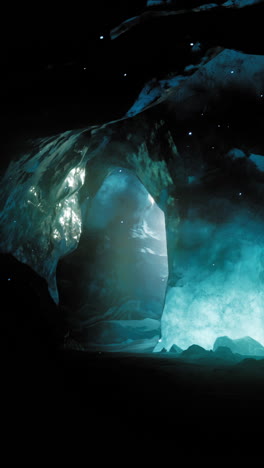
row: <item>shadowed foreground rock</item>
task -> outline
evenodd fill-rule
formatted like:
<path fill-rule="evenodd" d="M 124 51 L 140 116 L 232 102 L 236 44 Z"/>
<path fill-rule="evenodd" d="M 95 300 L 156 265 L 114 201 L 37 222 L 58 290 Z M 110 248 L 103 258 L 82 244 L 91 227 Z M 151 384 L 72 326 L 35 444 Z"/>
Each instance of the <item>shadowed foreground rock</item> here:
<path fill-rule="evenodd" d="M 60 310 L 51 299 L 48 289 L 46 281 L 37 274 L 28 266 L 21 263 L 9 254 L 0 254 L 1 298 L 2 303 L 1 312 L 1 344 L 5 353 L 23 356 L 26 352 L 30 360 L 39 359 L 40 356 L 48 357 L 53 355 L 59 347 L 63 347 L 64 337 L 64 330 L 63 317 Z"/>

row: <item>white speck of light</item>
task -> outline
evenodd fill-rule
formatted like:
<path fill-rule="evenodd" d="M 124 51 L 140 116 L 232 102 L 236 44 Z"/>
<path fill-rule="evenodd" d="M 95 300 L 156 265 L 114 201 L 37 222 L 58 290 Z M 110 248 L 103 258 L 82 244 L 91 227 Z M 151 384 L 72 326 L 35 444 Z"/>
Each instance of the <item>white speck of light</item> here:
<path fill-rule="evenodd" d="M 210 148 L 215 149 L 215 147 L 213 146 Z"/>
<path fill-rule="evenodd" d="M 192 41 L 190 44 L 191 48 L 194 44 Z"/>
<path fill-rule="evenodd" d="M 222 127 L 220 126 L 222 125 L 218 124 L 218 128 Z"/>
<path fill-rule="evenodd" d="M 102 35 L 100 35 L 100 40 L 104 39 L 104 36 Z"/>
<path fill-rule="evenodd" d="M 162 342 L 162 339 L 159 339 L 158 342 Z"/>
<path fill-rule="evenodd" d="M 121 221 L 122 225 L 124 222 L 122 219 Z"/>
<path fill-rule="evenodd" d="M 119 172 L 121 173 L 122 171 L 120 168 Z"/>
<path fill-rule="evenodd" d="M 241 196 L 242 194 L 242 192 L 238 192 L 240 193 L 237 195 Z"/>
<path fill-rule="evenodd" d="M 84 67 L 83 70 L 86 70 L 86 67 Z"/>
<path fill-rule="evenodd" d="M 190 132 L 189 130 L 188 135 L 191 136 L 192 134 L 191 130 Z"/>
<path fill-rule="evenodd" d="M 124 73 L 123 76 L 126 77 L 127 75 L 127 73 Z"/>
<path fill-rule="evenodd" d="M 8 278 L 8 281 L 11 281 L 11 278 Z"/>
<path fill-rule="evenodd" d="M 234 74 L 234 70 L 231 70 L 230 73 L 233 74 Z"/>
<path fill-rule="evenodd" d="M 212 265 L 213 266 L 215 266 L 214 262 Z"/>
<path fill-rule="evenodd" d="M 153 206 L 154 203 L 154 199 L 153 198 L 149 193 L 148 195 L 148 199 L 151 203 Z"/>
<path fill-rule="evenodd" d="M 263 98 L 263 94 L 261 94 L 260 97 Z"/>

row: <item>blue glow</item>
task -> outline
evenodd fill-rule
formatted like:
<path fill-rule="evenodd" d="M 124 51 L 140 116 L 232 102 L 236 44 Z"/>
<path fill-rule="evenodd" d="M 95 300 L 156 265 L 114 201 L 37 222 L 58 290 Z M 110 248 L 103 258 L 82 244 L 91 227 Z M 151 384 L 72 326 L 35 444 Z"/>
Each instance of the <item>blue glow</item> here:
<path fill-rule="evenodd" d="M 179 247 L 174 255 L 177 259 L 176 271 L 177 277 L 176 285 L 168 290 L 162 321 L 162 329 L 163 347 L 169 349 L 174 343 L 185 349 L 194 343 L 207 349 L 212 349 L 215 340 L 220 336 L 228 336 L 234 340 L 248 335 L 264 345 L 264 318 L 263 314 L 264 302 L 263 286 L 264 276 L 264 256 L 263 219 L 255 213 L 250 213 L 242 204 L 240 209 L 235 202 L 219 199 L 216 205 L 213 201 L 207 205 L 207 213 L 216 209 L 226 210 L 230 215 L 226 220 L 219 223 L 200 218 L 197 211 L 197 218 L 184 219 L 179 227 Z M 243 191 L 236 194 L 242 198 Z"/>

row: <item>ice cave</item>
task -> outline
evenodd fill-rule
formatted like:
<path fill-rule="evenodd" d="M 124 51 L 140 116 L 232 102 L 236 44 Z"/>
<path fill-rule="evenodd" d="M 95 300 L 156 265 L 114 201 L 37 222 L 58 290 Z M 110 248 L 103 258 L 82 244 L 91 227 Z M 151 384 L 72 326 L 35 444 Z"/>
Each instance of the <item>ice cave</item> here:
<path fill-rule="evenodd" d="M 103 0 L 67 6 L 46 2 L 34 9 L 30 2 L 5 2 L 1 9 L 1 101 L 0 174 L 1 420 L 1 458 L 4 464 L 61 464 L 158 466 L 239 466 L 259 466 L 263 463 L 264 365 L 264 49 L 263 34 L 264 0 Z"/>
<path fill-rule="evenodd" d="M 190 42 L 191 63 L 180 71 L 147 82 L 133 104 L 121 118 L 99 125 L 91 125 L 80 130 L 68 130 L 57 135 L 33 140 L 24 153 L 10 162 L 1 180 L 1 253 L 10 253 L 19 261 L 28 265 L 46 281 L 53 300 L 62 307 L 68 330 L 66 346 L 81 349 L 99 349 L 113 351 L 169 351 L 174 344 L 183 350 L 194 344 L 210 351 L 219 337 L 227 336 L 233 341 L 247 336 L 264 346 L 264 238 L 263 234 L 264 150 L 261 136 L 264 95 L 264 56 L 218 46 L 205 50 L 200 43 Z M 110 31 L 112 40 L 127 32 L 143 19 L 139 16 Z M 154 9 L 143 21 L 168 14 Z M 221 11 L 237 6 L 226 2 Z M 185 13 L 173 10 L 173 1 L 170 15 Z M 211 4 L 206 7 L 208 11 L 217 7 Z M 202 12 L 202 7 L 196 7 L 195 14 Z"/>

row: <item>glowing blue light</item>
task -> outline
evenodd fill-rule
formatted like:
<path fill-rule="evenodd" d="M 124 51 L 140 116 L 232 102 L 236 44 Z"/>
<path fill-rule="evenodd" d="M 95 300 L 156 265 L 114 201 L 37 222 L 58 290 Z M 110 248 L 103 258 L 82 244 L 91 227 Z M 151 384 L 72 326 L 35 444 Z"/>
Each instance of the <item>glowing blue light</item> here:
<path fill-rule="evenodd" d="M 153 198 L 149 193 L 148 195 L 148 199 L 151 203 L 153 206 L 154 203 L 154 199 Z"/>
<path fill-rule="evenodd" d="M 234 74 L 234 70 L 231 70 L 230 73 L 233 74 Z"/>
<path fill-rule="evenodd" d="M 11 281 L 11 278 L 8 278 L 8 281 Z"/>

